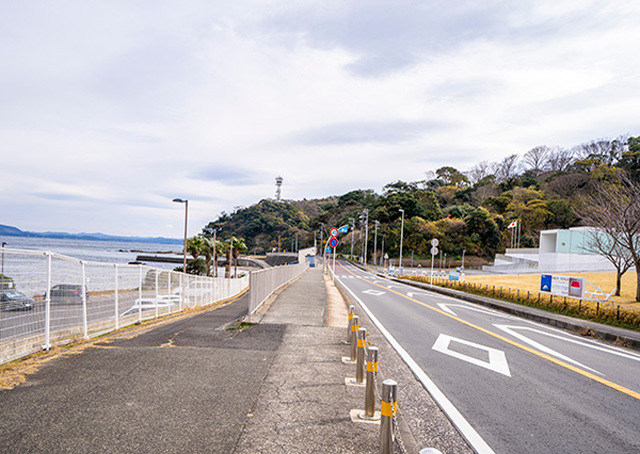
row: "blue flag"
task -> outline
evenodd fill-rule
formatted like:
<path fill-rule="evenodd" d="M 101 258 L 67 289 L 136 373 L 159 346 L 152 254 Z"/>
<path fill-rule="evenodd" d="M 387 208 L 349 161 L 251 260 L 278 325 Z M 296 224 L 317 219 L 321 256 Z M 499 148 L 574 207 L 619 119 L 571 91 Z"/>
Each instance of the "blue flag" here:
<path fill-rule="evenodd" d="M 349 229 L 349 227 L 348 225 L 344 225 L 338 229 L 338 232 L 343 233 L 348 233 Z"/>

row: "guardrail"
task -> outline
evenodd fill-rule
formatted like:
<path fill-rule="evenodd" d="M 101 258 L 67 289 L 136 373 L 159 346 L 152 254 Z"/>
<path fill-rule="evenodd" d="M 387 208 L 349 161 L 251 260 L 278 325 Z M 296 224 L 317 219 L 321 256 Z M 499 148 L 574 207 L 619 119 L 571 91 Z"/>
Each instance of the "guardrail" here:
<path fill-rule="evenodd" d="M 256 271 L 250 272 L 250 291 L 248 315 L 248 321 L 251 322 L 253 317 L 256 312 L 274 292 L 281 288 L 302 274 L 307 268 L 307 263 L 297 263 L 295 264 L 287 265 Z"/>
<path fill-rule="evenodd" d="M 236 296 L 246 289 L 249 283 L 249 276 L 236 279 L 213 278 L 197 276 L 140 265 L 131 265 L 84 261 L 50 252 L 4 248 L 0 289 L 0 364 L 58 345 L 101 335 L 131 324 L 179 312 L 189 308 L 204 306 Z"/>

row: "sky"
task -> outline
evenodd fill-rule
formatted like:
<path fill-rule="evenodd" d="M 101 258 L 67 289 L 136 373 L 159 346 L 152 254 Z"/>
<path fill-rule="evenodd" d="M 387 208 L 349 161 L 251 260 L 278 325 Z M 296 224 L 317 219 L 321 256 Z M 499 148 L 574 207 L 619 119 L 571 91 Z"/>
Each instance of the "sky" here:
<path fill-rule="evenodd" d="M 283 176 L 282 198 L 297 200 L 339 195 L 355 189 L 372 189 L 380 194 L 384 185 L 397 180 L 416 181 L 444 165 L 464 171 L 481 161 L 497 161 L 540 145 L 570 147 L 599 138 L 640 135 L 640 4 L 635 0 L 439 1 L 381 0 L 180 0 L 60 0 L 0 1 L 0 223 L 34 231 L 98 232 L 120 235 L 183 237 L 184 205 L 171 202 L 175 198 L 189 199 L 189 235 L 197 234 L 209 220 L 275 195 L 275 177 Z"/>

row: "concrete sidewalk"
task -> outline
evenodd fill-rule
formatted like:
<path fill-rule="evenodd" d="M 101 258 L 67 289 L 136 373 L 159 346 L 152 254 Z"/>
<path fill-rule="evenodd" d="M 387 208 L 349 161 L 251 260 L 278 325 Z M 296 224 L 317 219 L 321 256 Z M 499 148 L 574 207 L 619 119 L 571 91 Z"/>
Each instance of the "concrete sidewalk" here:
<path fill-rule="evenodd" d="M 345 378 L 355 376 L 355 366 L 344 364 L 340 357 L 349 355 L 349 346 L 341 344 L 346 335 L 346 305 L 333 284 L 325 285 L 321 269 L 311 269 L 296 282 L 281 293 L 266 313 L 260 324 L 286 324 L 283 340 L 258 396 L 256 404 L 248 419 L 235 452 L 243 454 L 302 453 L 378 453 L 380 449 L 380 425 L 354 422 L 350 418 L 350 409 L 364 409 L 364 388 L 345 386 Z M 394 351 L 361 311 L 357 311 L 369 334 L 369 338 L 380 350 L 380 363 L 387 376 L 381 373 L 377 383 L 391 377 L 399 383 L 399 407 L 401 438 L 408 453 L 416 453 L 424 447 L 435 447 L 446 453 L 463 453 L 472 452 Z M 342 311 L 345 321 L 337 326 L 327 326 L 327 312 Z M 327 300 L 333 303 L 327 309 Z"/>
<path fill-rule="evenodd" d="M 260 323 L 240 330 L 227 331 L 228 324 L 247 311 L 246 297 L 225 307 L 136 327 L 64 351 L 63 355 L 28 362 L 34 371 L 15 389 L 0 390 L 0 435 L 0 452 L 66 452 L 173 453 L 177 452 L 246 453 L 379 453 L 379 425 L 351 422 L 349 410 L 364 407 L 364 388 L 345 387 L 345 377 L 355 375 L 355 367 L 343 364 L 340 357 L 348 355 L 349 347 L 340 342 L 346 337 L 344 302 L 333 285 L 326 286 L 321 269 L 313 268 L 287 287 L 272 302 Z M 384 378 L 394 378 L 399 384 L 399 408 L 401 437 L 409 453 L 417 453 L 419 448 L 434 447 L 445 453 L 469 453 L 470 449 L 400 359 L 364 315 L 359 313 L 372 343 L 380 348 L 380 384 Z"/>

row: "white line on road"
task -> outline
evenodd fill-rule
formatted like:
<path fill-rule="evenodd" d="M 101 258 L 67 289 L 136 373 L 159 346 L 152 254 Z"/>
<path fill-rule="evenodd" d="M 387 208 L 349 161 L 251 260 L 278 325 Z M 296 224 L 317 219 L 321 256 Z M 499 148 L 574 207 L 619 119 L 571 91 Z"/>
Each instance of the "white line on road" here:
<path fill-rule="evenodd" d="M 403 360 L 429 393 L 477 454 L 496 454 L 492 449 L 477 432 L 445 395 L 420 367 L 407 352 L 386 329 L 378 319 L 373 314 L 359 297 L 339 279 L 338 280 L 343 286 L 360 305 L 365 312 L 387 340 L 397 352 Z"/>

